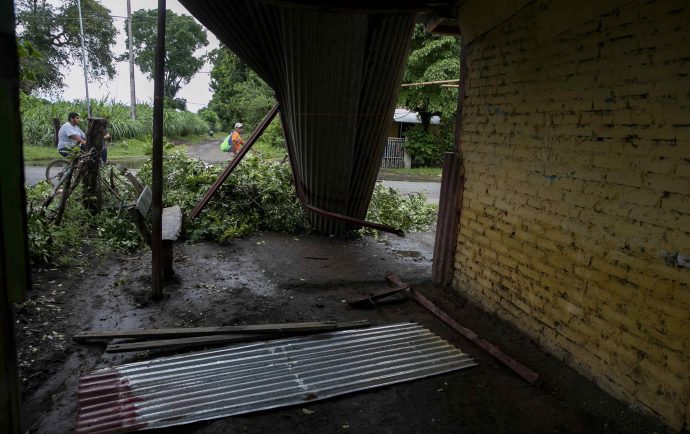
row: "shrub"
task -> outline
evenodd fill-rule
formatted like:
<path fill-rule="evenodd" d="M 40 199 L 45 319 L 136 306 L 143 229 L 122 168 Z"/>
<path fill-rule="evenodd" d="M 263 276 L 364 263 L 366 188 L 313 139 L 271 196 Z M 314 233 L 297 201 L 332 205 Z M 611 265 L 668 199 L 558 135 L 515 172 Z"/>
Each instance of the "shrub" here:
<path fill-rule="evenodd" d="M 193 220 L 184 219 L 185 236 L 192 241 L 210 241 L 219 242 L 265 230 L 295 233 L 309 231 L 308 219 L 295 193 L 290 164 L 263 161 L 253 155 L 247 155 L 238 169 L 229 177 L 199 216 Z M 29 243 L 33 261 L 67 264 L 77 259 L 73 256 L 85 245 L 100 251 L 110 250 L 121 251 L 133 250 L 143 246 L 141 238 L 126 212 L 116 208 L 106 209 L 94 216 L 82 207 L 78 193 L 70 197 L 62 225 L 58 227 L 49 222 L 39 205 L 50 190 L 50 186 L 45 181 L 27 189 L 29 204 Z M 163 206 L 180 205 L 184 214 L 188 213 L 218 177 L 224 166 L 214 166 L 176 152 L 165 156 Z M 392 189 L 377 185 L 374 190 L 367 218 L 372 221 L 390 225 L 406 231 L 427 230 L 435 219 L 436 208 L 425 204 L 424 198 L 421 194 L 404 197 Z M 148 162 L 139 172 L 139 176 L 145 184 L 151 185 L 151 168 Z M 359 233 L 375 232 L 368 230 Z"/>
<path fill-rule="evenodd" d="M 436 128 L 432 128 L 427 132 L 423 130 L 422 126 L 416 126 L 407 131 L 405 135 L 407 139 L 405 146 L 412 158 L 413 166 L 418 167 L 422 167 L 441 166 L 443 159 L 443 154 L 453 150 L 454 140 L 454 136 L 453 128 L 443 124 Z"/>

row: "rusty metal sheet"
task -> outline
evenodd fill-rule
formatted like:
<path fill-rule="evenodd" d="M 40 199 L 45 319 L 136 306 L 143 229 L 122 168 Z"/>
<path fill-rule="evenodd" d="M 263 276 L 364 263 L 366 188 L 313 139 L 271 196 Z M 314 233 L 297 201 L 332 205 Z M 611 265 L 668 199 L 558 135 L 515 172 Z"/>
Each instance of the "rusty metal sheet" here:
<path fill-rule="evenodd" d="M 181 0 L 187 9 L 273 88 L 281 108 L 281 115 L 289 141 L 295 148 L 291 158 L 308 206 L 361 220 L 365 217 L 375 183 L 385 145 L 386 132 L 390 124 L 413 29 L 416 12 L 427 4 L 411 2 L 397 8 L 392 1 L 370 10 L 362 3 L 355 9 L 330 10 L 326 8 L 294 7 L 289 3 L 237 0 L 230 7 L 227 2 L 219 0 L 196 1 Z M 333 234 L 356 228 L 356 224 L 336 220 L 326 214 L 309 211 L 312 225 L 321 232 Z M 241 22 L 243 26 L 228 26 L 227 22 Z"/>
<path fill-rule="evenodd" d="M 78 395 L 78 414 L 75 433 L 125 432 L 173 426 L 308 402 L 458 370 L 476 365 L 473 359 L 415 322 L 373 327 L 365 330 L 337 331 L 316 335 L 237 345 L 209 351 L 197 352 L 111 367 L 84 374 L 80 377 Z"/>

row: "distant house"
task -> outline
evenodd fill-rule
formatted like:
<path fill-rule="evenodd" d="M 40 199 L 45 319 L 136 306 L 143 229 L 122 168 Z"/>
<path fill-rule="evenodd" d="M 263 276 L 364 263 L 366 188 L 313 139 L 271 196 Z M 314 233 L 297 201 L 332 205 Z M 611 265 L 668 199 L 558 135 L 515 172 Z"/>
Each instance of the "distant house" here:
<path fill-rule="evenodd" d="M 403 108 L 396 108 L 393 117 L 388 136 L 396 138 L 402 138 L 407 130 L 417 124 L 421 124 L 422 123 L 418 112 Z M 432 116 L 431 121 L 431 125 L 436 125 L 440 124 L 440 116 Z"/>

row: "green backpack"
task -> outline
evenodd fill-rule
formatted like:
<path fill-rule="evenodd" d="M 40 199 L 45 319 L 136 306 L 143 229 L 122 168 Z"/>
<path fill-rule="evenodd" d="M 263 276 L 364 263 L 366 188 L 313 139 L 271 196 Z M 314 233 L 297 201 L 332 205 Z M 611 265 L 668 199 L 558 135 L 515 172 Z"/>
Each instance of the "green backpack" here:
<path fill-rule="evenodd" d="M 231 148 L 231 140 L 232 134 L 231 134 L 225 138 L 221 143 L 220 146 L 220 150 L 224 152 L 229 152 Z"/>

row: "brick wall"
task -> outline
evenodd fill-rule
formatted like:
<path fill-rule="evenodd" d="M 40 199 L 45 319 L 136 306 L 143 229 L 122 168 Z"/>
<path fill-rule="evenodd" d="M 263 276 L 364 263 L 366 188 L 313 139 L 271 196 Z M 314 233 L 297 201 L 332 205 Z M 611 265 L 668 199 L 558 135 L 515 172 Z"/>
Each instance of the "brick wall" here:
<path fill-rule="evenodd" d="M 615 396 L 659 416 L 676 429 L 690 426 L 690 269 L 681 265 L 690 255 L 690 4 L 683 1 L 632 1 L 617 10 L 576 25 L 564 23 L 563 32 L 541 39 L 539 32 L 540 6 L 536 1 L 468 46 L 468 70 L 463 125 L 463 150 L 466 178 L 455 265 L 455 288 L 523 330 L 544 347 Z"/>

